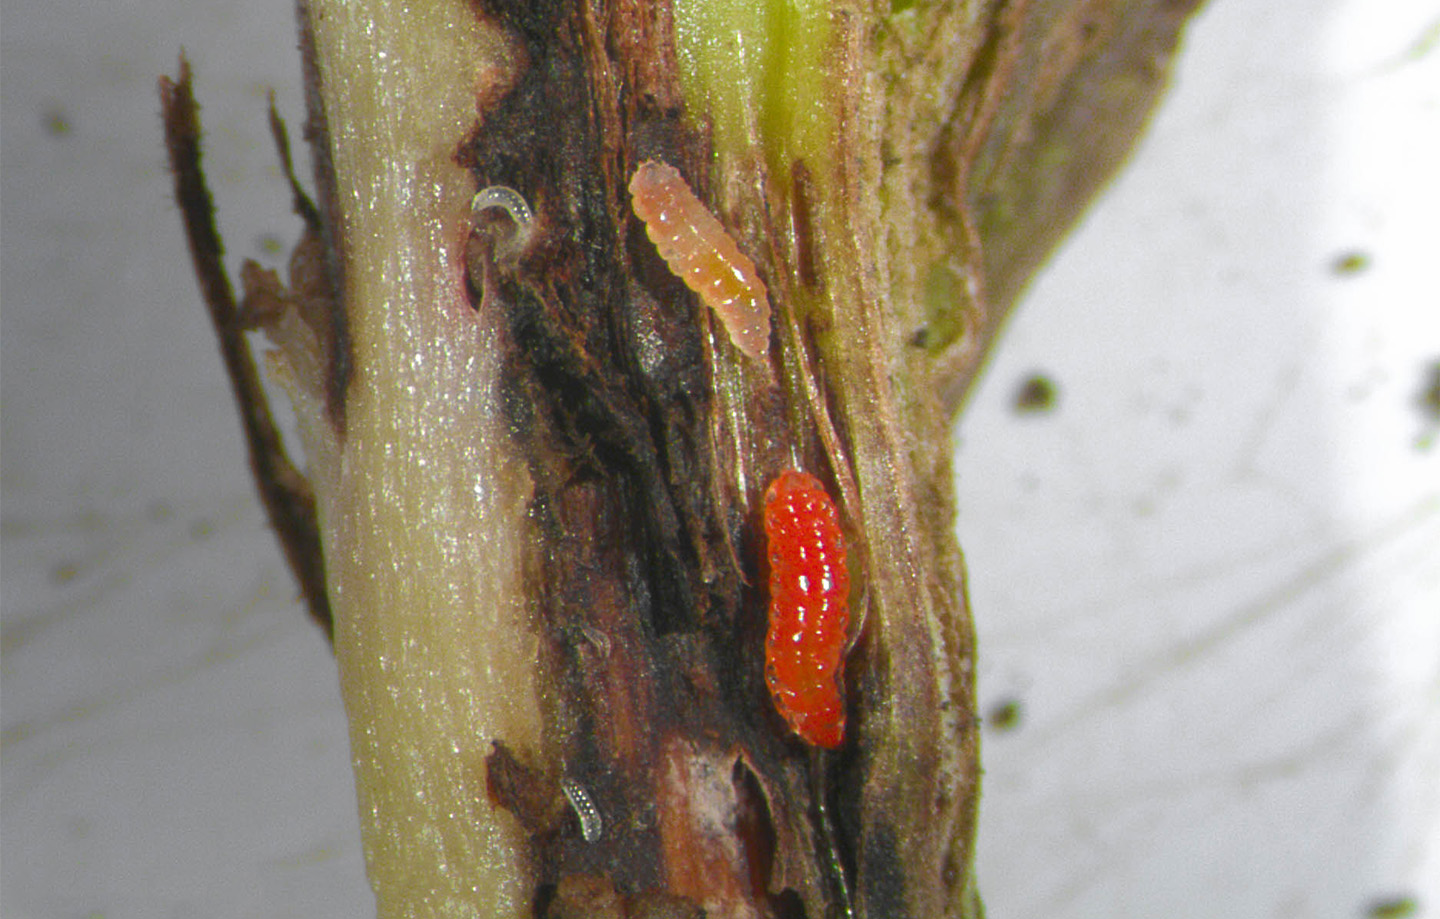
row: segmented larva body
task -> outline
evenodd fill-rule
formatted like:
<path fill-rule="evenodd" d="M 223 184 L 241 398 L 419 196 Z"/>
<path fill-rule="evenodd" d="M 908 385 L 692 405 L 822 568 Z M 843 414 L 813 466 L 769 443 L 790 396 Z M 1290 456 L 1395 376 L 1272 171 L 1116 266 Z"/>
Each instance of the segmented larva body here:
<path fill-rule="evenodd" d="M 768 351 L 770 332 L 770 307 L 766 291 L 751 259 L 744 255 L 714 216 L 692 192 L 677 170 L 663 163 L 648 159 L 638 167 L 629 185 L 634 213 L 646 224 L 646 232 L 667 264 L 717 314 L 738 349 L 752 358 L 763 359 Z"/>
<path fill-rule="evenodd" d="M 598 840 L 603 832 L 603 824 L 601 815 L 585 788 L 578 782 L 566 776 L 561 782 L 562 789 L 578 818 L 582 837 L 586 843 L 592 843 Z"/>
<path fill-rule="evenodd" d="M 481 213 L 491 209 L 501 209 L 507 212 L 513 224 L 512 235 L 509 240 L 509 245 L 523 247 L 527 245 L 536 227 L 534 214 L 524 197 L 518 192 L 510 187 L 497 185 L 481 189 L 472 197 L 471 208 L 472 221 L 478 221 Z"/>
<path fill-rule="evenodd" d="M 849 617 L 848 598 L 850 586 L 845 545 L 836 506 L 815 476 L 793 469 L 781 473 L 770 485 L 764 497 L 763 520 L 768 543 L 770 604 L 765 673 L 775 706 L 790 728 L 809 744 L 832 749 L 841 745 L 844 733 L 843 662 Z"/>
<path fill-rule="evenodd" d="M 533 219 L 533 212 L 522 195 L 510 187 L 497 185 L 485 188 L 477 192 L 472 199 L 471 206 L 472 214 L 478 215 L 481 211 L 491 208 L 498 208 L 506 210 L 519 230 L 526 230 Z"/>

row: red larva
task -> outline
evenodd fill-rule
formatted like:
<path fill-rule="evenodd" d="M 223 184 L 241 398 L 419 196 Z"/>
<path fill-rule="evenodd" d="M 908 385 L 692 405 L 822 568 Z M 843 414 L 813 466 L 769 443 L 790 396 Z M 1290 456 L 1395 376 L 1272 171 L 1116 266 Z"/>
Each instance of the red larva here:
<path fill-rule="evenodd" d="M 768 542 L 770 603 L 769 626 L 766 641 L 766 680 L 779 713 L 794 732 L 811 745 L 828 748 L 839 747 L 844 735 L 843 662 L 849 616 L 848 599 L 850 587 L 845 545 L 837 509 L 819 481 L 809 474 L 792 468 L 781 473 L 770 485 L 764 497 L 763 520 Z"/>
<path fill-rule="evenodd" d="M 721 225 L 692 192 L 677 170 L 663 163 L 648 159 L 638 167 L 629 185 L 634 213 L 646 224 L 646 232 L 667 264 L 718 315 L 736 346 L 750 358 L 763 359 L 768 351 L 770 331 L 770 307 L 763 282 L 758 278 L 753 261 L 743 254 Z"/>

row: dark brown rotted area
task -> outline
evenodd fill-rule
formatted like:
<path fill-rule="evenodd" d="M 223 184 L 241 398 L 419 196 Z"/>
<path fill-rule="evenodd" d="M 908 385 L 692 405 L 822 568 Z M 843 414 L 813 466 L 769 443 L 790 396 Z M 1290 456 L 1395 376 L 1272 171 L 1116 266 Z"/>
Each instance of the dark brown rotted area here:
<path fill-rule="evenodd" d="M 530 569 L 538 583 L 557 693 L 550 715 L 568 778 L 585 791 L 604 823 L 598 840 L 586 842 L 574 817 L 533 799 L 561 800 L 554 777 L 525 773 L 501 740 L 489 760 L 492 794 L 530 829 L 538 881 L 536 915 L 689 916 L 699 912 L 793 916 L 820 909 L 826 886 L 809 817 L 804 751 L 775 725 L 759 670 L 764 598 L 746 585 L 758 583 L 752 514 L 735 492 L 711 434 L 713 383 L 698 302 L 660 260 L 630 210 L 626 187 L 636 163 L 655 157 L 702 177 L 706 143 L 681 121 L 667 8 L 638 4 L 609 8 L 520 2 L 476 4 L 477 14 L 501 26 L 523 51 L 522 71 L 509 93 L 484 112 L 480 128 L 458 158 L 476 173 L 478 186 L 505 185 L 524 195 L 536 215 L 519 251 L 504 251 L 504 230 L 476 232 L 467 260 L 476 306 L 502 318 L 506 411 L 528 455 L 536 487 L 532 513 L 541 541 Z M 778 409 L 757 416 L 782 439 L 787 417 Z M 782 878 L 775 865 L 777 846 L 789 852 Z"/>

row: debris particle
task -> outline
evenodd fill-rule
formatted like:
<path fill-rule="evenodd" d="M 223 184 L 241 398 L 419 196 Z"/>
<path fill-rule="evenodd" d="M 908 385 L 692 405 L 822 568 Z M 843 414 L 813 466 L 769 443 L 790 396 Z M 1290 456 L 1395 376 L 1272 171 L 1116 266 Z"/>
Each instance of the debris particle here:
<path fill-rule="evenodd" d="M 996 731 L 1010 731 L 1019 727 L 1023 714 L 1022 702 L 1018 698 L 1010 697 L 999 701 L 990 708 L 987 718 L 988 724 Z"/>
<path fill-rule="evenodd" d="M 1371 919 L 1402 919 L 1416 915 L 1419 910 L 1418 900 L 1413 896 L 1404 894 L 1378 897 L 1372 901 L 1365 911 L 1365 915 Z"/>
<path fill-rule="evenodd" d="M 44 109 L 41 114 L 41 119 L 44 130 L 50 136 L 56 138 L 64 138 L 72 133 L 73 125 L 64 109 L 55 104 Z"/>
<path fill-rule="evenodd" d="M 1420 387 L 1414 398 L 1414 404 L 1421 415 L 1424 428 L 1415 442 L 1418 449 L 1426 450 L 1433 446 L 1437 435 L 1440 431 L 1440 359 L 1432 362 L 1424 369 Z"/>
<path fill-rule="evenodd" d="M 1028 377 L 1017 390 L 1014 400 L 1014 410 L 1021 414 L 1036 414 L 1050 411 L 1054 408 L 1057 398 L 1057 390 L 1053 381 L 1044 375 L 1036 373 Z"/>
<path fill-rule="evenodd" d="M 1331 269 L 1334 274 L 1342 276 L 1351 276 L 1364 272 L 1370 265 L 1370 256 L 1366 252 L 1357 249 L 1341 253 L 1334 258 L 1331 263 Z"/>
<path fill-rule="evenodd" d="M 1440 359 L 1431 363 L 1425 371 L 1425 378 L 1416 401 L 1422 413 L 1431 423 L 1440 423 Z"/>

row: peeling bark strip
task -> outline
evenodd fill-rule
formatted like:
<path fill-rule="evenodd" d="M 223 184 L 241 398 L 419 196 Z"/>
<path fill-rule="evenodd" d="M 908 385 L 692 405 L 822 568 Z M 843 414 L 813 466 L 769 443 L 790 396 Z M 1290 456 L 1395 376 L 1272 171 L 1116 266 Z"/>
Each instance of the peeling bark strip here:
<path fill-rule="evenodd" d="M 167 154 L 194 267 L 210 315 L 241 418 L 253 478 L 291 570 L 298 583 L 310 614 L 330 638 L 333 628 L 314 496 L 309 483 L 291 462 L 270 412 L 229 279 L 222 263 L 223 246 L 215 226 L 213 202 L 201 167 L 199 108 L 193 94 L 189 61 L 180 57 L 178 78 L 160 77 L 159 84 Z M 280 146 L 286 171 L 290 173 L 288 146 Z M 296 207 L 303 213 L 304 196 L 297 188 Z"/>
<path fill-rule="evenodd" d="M 937 356 L 937 382 L 949 412 L 958 411 L 975 380 L 984 358 L 1031 276 L 1060 243 L 1076 219 L 1125 160 L 1162 94 L 1186 23 L 1204 0 L 1067 0 L 1063 2 L 1004 0 L 995 4 L 976 62 L 959 93 L 938 116 L 926 168 L 942 233 L 951 256 L 964 260 L 965 283 L 978 290 L 932 326 L 939 334 L 926 347 Z M 924 259 L 938 273 L 939 259 Z"/>

